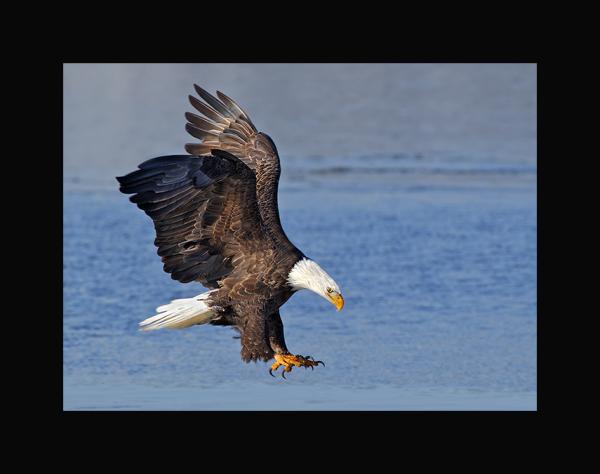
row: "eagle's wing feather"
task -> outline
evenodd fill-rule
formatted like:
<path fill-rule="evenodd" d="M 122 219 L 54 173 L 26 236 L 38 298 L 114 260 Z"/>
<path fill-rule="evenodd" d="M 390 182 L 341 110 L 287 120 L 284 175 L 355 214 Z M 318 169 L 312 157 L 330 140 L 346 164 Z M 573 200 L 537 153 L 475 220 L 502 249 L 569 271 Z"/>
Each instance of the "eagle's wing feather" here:
<path fill-rule="evenodd" d="M 256 198 L 256 181 L 254 173 L 238 159 L 228 153 L 217 150 L 210 156 L 167 156 L 151 159 L 139 165 L 139 169 L 119 179 L 121 192 L 134 195 L 129 199 L 149 215 L 154 222 L 156 233 L 155 244 L 164 264 L 164 270 L 171 274 L 172 278 L 184 283 L 196 280 L 209 288 L 217 288 L 219 280 L 227 276 L 235 266 L 232 258 L 238 255 L 250 255 L 269 245 L 263 229 Z"/>
<path fill-rule="evenodd" d="M 218 99 L 197 85 L 194 85 L 197 93 L 206 103 L 201 101 L 195 97 L 189 96 L 190 104 L 205 117 L 202 117 L 190 112 L 185 114 L 187 120 L 186 129 L 192 136 L 199 139 L 202 143 L 189 143 L 185 145 L 186 151 L 193 155 L 199 155 L 208 154 L 214 149 L 227 151 L 235 155 L 256 173 L 258 160 L 278 161 L 277 151 L 273 142 L 265 134 L 258 132 L 250 118 L 240 106 L 222 92 L 217 91 Z"/>

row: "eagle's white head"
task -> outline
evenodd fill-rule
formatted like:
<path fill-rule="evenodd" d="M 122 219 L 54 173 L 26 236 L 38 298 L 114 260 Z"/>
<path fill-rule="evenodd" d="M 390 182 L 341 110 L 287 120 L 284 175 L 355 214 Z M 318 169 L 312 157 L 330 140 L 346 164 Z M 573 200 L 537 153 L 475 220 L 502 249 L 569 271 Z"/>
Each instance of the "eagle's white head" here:
<path fill-rule="evenodd" d="M 294 290 L 307 289 L 321 296 L 334 305 L 339 312 L 344 307 L 344 301 L 339 287 L 332 277 L 325 272 L 316 262 L 307 258 L 304 258 L 295 264 L 288 276 L 288 282 Z"/>

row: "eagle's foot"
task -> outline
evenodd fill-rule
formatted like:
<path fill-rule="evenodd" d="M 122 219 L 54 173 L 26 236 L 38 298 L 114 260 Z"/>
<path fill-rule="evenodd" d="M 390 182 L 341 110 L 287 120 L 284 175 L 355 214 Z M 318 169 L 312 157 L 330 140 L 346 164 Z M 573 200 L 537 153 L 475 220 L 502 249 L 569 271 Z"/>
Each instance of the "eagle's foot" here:
<path fill-rule="evenodd" d="M 285 378 L 285 373 L 290 372 L 294 366 L 297 367 L 304 367 L 305 369 L 309 367 L 313 370 L 319 364 L 326 365 L 321 361 L 316 361 L 310 356 L 306 356 L 287 354 L 275 354 L 275 360 L 268 372 L 273 376 L 272 370 L 276 371 L 280 366 L 284 367 L 281 373 L 283 378 Z"/>

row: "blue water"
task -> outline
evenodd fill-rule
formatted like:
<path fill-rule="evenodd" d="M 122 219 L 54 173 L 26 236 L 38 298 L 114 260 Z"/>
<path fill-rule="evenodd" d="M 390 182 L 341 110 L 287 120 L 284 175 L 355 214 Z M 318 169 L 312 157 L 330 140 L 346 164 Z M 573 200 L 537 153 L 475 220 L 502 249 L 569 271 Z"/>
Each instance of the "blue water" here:
<path fill-rule="evenodd" d="M 290 240 L 333 275 L 343 291 L 347 306 L 339 313 L 319 296 L 306 292 L 297 293 L 281 310 L 287 344 L 292 352 L 311 355 L 327 364 L 314 370 L 294 369 L 287 380 L 269 377 L 267 363 L 242 363 L 236 333 L 227 327 L 199 326 L 180 331 L 137 332 L 137 323 L 153 313 L 156 306 L 205 291 L 200 285 L 175 283 L 162 269 L 154 244 L 152 221 L 118 192 L 113 178 L 153 155 L 138 154 L 139 138 L 132 134 L 130 148 L 99 139 L 98 147 L 116 146 L 106 164 L 94 152 L 71 163 L 74 146 L 94 133 L 109 137 L 116 124 L 92 122 L 101 132 L 86 131 L 86 101 L 74 101 L 78 84 L 74 73 L 65 75 L 66 95 L 65 124 L 80 116 L 77 133 L 66 126 L 64 217 L 64 409 L 69 410 L 296 410 L 535 410 L 537 393 L 536 161 L 529 142 L 536 124 L 519 136 L 507 134 L 506 118 L 521 116 L 531 104 L 530 90 L 521 93 L 529 99 L 483 127 L 499 132 L 488 136 L 486 150 L 468 138 L 443 139 L 453 146 L 430 146 L 432 142 L 413 142 L 408 152 L 392 133 L 381 149 L 354 148 L 340 153 L 314 154 L 297 146 L 288 157 L 275 136 L 283 161 L 280 201 L 281 218 Z M 156 155 L 174 152 L 158 137 L 152 146 Z M 509 135 L 514 143 L 497 148 L 511 152 L 490 153 L 493 143 L 501 143 Z M 97 107 L 125 108 L 116 100 Z M 137 96 L 130 107 L 150 99 Z M 122 165 L 114 153 L 128 157 Z M 415 111 L 420 105 L 404 98 Z M 115 86 L 101 81 L 96 88 Z M 170 136 L 163 128 L 157 136 Z M 507 103 L 522 103 L 512 97 Z"/>

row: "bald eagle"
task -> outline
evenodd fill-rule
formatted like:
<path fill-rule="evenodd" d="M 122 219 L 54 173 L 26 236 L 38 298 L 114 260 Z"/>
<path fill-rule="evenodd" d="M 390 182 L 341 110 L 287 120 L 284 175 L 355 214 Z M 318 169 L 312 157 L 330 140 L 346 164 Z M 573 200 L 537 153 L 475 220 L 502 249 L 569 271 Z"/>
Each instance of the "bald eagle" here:
<path fill-rule="evenodd" d="M 284 232 L 279 217 L 277 196 L 280 173 L 280 161 L 275 144 L 269 136 L 257 130 L 247 114 L 229 97 L 217 90 L 218 99 L 195 84 L 196 92 L 204 102 L 190 95 L 190 103 L 202 116 L 189 112 L 185 113 L 187 132 L 200 141 L 184 145 L 189 155 L 160 156 L 141 163 L 137 170 L 118 178 L 121 192 L 134 195 L 129 198 L 153 220 L 156 233 L 155 245 L 164 265 L 164 271 L 181 283 L 197 281 L 210 290 L 189 299 L 178 299 L 157 308 L 157 314 L 138 323 L 143 331 L 165 328 L 183 328 L 204 324 L 231 326 L 240 333 L 242 361 L 275 360 L 269 370 L 270 375 L 282 366 L 282 377 L 294 367 L 314 367 L 324 363 L 309 356 L 294 355 L 287 350 L 279 308 L 297 291 L 307 289 L 321 296 L 341 311 L 344 302 L 339 285 L 321 267 L 292 244 Z"/>

